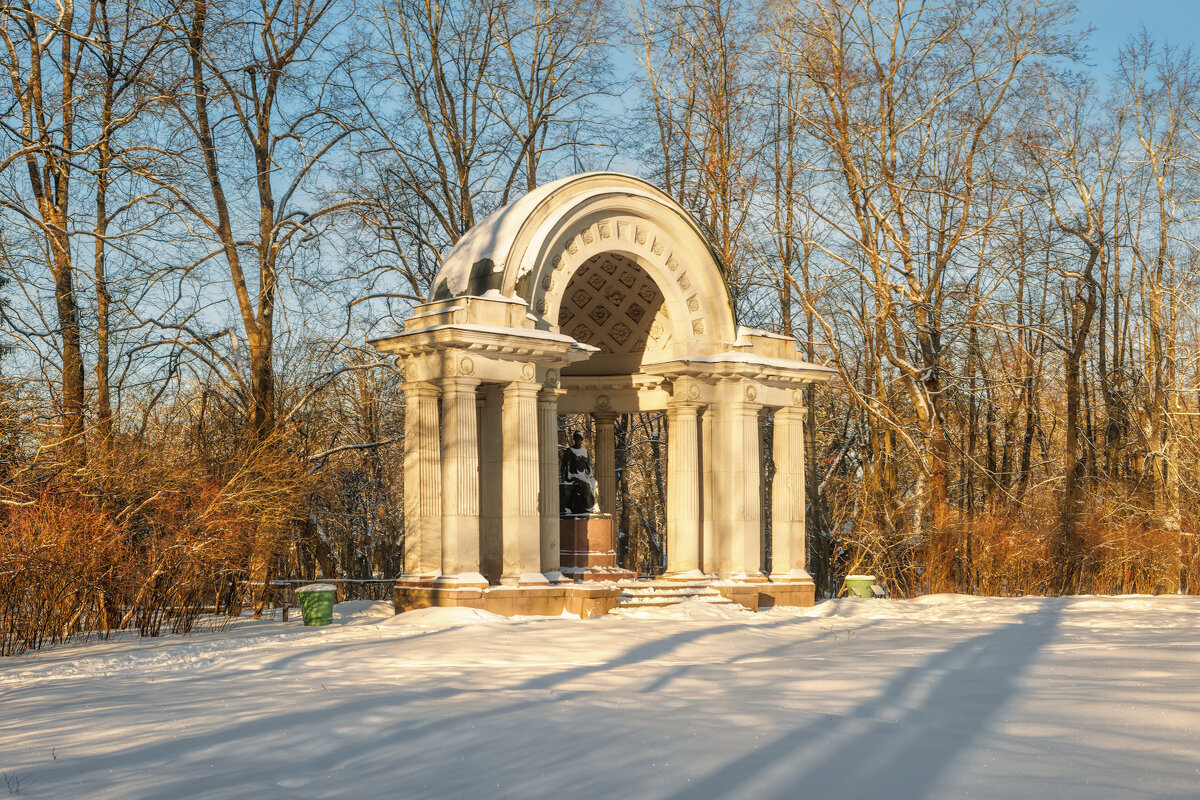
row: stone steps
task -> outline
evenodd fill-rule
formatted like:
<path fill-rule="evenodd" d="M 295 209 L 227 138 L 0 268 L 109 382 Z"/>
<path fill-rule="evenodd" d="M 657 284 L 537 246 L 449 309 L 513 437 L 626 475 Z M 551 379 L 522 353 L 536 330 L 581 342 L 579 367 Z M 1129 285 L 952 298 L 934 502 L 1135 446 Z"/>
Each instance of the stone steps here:
<path fill-rule="evenodd" d="M 732 602 L 706 581 L 625 580 L 617 583 L 621 591 L 620 607 L 627 608 L 660 607 L 673 605 L 688 601 L 696 601 L 717 605 L 726 605 Z"/>

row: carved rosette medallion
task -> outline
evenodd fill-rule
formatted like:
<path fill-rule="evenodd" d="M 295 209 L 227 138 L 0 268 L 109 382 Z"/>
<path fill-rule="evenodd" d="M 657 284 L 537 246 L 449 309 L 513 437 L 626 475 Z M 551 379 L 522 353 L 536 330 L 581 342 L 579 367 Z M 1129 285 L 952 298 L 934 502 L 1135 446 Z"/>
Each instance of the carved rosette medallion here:
<path fill-rule="evenodd" d="M 521 373 L 522 381 L 530 382 L 534 380 L 536 373 L 534 365 L 530 363 L 526 363 L 522 365 Z"/>
<path fill-rule="evenodd" d="M 757 388 L 751 385 L 746 387 L 745 394 L 747 400 L 752 402 L 756 400 L 757 396 Z"/>
<path fill-rule="evenodd" d="M 459 362 L 458 368 L 459 370 L 459 374 L 465 376 L 469 376 L 473 374 L 474 370 L 473 360 L 468 356 L 463 356 Z"/>

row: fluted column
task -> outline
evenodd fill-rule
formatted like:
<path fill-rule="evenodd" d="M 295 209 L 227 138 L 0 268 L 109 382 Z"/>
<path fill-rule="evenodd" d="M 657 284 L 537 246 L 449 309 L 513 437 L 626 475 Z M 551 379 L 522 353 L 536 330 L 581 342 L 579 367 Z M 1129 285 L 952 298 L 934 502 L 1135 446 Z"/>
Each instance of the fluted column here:
<path fill-rule="evenodd" d="M 593 414 L 595 425 L 595 473 L 600 511 L 606 514 L 615 514 L 616 508 L 615 435 L 614 427 L 616 414 L 611 412 L 598 412 Z"/>
<path fill-rule="evenodd" d="M 502 518 L 503 562 L 502 583 L 548 583 L 541 573 L 541 520 L 538 500 L 540 476 L 537 396 L 541 387 L 533 382 L 515 381 L 506 386 L 503 392 L 502 419 L 503 433 Z"/>
<path fill-rule="evenodd" d="M 440 582 L 486 586 L 488 581 L 480 574 L 479 551 L 479 461 L 476 388 L 480 380 L 466 377 L 449 377 L 442 380 L 442 428 L 441 451 L 442 489 L 442 542 Z"/>
<path fill-rule="evenodd" d="M 773 485 L 772 506 L 773 554 L 772 577 L 777 579 L 807 577 L 805 543 L 805 500 L 804 413 L 800 407 L 784 407 L 774 411 L 774 459 L 776 471 Z"/>
<path fill-rule="evenodd" d="M 746 381 L 730 381 L 720 387 L 717 418 L 714 422 L 712 466 L 714 473 L 714 498 L 716 522 L 717 569 L 721 577 L 761 577 L 761 506 L 762 498 L 759 411 L 761 407 L 756 401 L 757 387 Z"/>
<path fill-rule="evenodd" d="M 405 537 L 404 541 L 405 563 L 405 575 L 435 575 L 441 570 L 441 480 L 438 402 L 438 389 L 429 383 L 406 382 L 403 387 L 405 395 L 404 512 Z"/>
<path fill-rule="evenodd" d="M 668 409 L 668 460 L 667 511 L 667 576 L 700 570 L 700 493 L 698 405 L 693 403 L 674 403 Z"/>
<path fill-rule="evenodd" d="M 483 402 L 482 409 L 478 411 L 480 424 L 480 480 L 481 484 L 480 501 L 480 570 L 491 583 L 499 583 L 502 573 L 502 539 L 503 461 L 502 386 L 498 384 L 483 384 L 478 393 Z"/>
<path fill-rule="evenodd" d="M 701 497 L 701 567 L 706 574 L 717 574 L 714 505 L 713 423 L 715 413 L 712 405 L 704 408 L 701 420 L 701 451 L 699 456 Z"/>
<path fill-rule="evenodd" d="M 551 581 L 563 580 L 560 570 L 560 514 L 558 468 L 559 464 L 558 441 L 557 390 L 548 388 L 542 390 L 537 398 L 539 463 L 540 564 L 540 570 Z"/>
<path fill-rule="evenodd" d="M 762 407 L 754 402 L 735 404 L 734 411 L 741 428 L 739 438 L 741 442 L 740 452 L 735 451 L 741 462 L 743 515 L 741 529 L 742 564 L 738 570 L 751 577 L 762 576 L 762 506 L 763 500 L 762 485 L 761 430 L 759 412 Z"/>

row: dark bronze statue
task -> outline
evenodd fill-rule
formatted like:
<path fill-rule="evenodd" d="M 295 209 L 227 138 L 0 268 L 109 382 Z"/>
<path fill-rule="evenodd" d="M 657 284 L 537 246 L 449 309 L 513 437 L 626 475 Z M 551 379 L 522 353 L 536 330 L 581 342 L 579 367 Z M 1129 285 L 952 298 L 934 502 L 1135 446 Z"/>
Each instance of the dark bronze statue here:
<path fill-rule="evenodd" d="M 564 516 L 586 515 L 598 512 L 596 485 L 587 451 L 582 444 L 582 434 L 576 430 L 572 437 L 573 445 L 565 449 L 560 463 L 560 513 Z"/>

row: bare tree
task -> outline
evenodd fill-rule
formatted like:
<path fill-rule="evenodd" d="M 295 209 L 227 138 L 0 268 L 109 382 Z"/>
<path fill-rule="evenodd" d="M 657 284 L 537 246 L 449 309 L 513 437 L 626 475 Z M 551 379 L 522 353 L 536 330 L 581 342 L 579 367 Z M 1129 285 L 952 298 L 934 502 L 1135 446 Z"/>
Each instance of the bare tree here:
<path fill-rule="evenodd" d="M 320 170 L 335 149 L 356 130 L 353 114 L 340 104 L 336 81 L 341 65 L 332 50 L 331 39 L 349 12 L 335 0 L 299 0 L 276 3 L 197 0 L 181 8 L 175 25 L 185 57 L 183 80 L 186 90 L 173 94 L 176 117 L 191 140 L 184 156 L 194 155 L 204 196 L 193 192 L 190 184 L 171 182 L 163 185 L 214 245 L 204 257 L 223 261 L 249 353 L 249 435 L 264 442 L 275 434 L 278 402 L 274 362 L 278 305 L 290 260 L 316 237 L 328 217 L 353 203 L 319 204 L 316 193 Z"/>
<path fill-rule="evenodd" d="M 596 0 L 459 0 L 442 4 L 413 0 L 377 0 L 369 17 L 363 20 L 363 37 L 368 43 L 359 55 L 355 89 L 358 101 L 370 116 L 372 134 L 355 165 L 347 190 L 362 201 L 360 209 L 367 235 L 359 239 L 366 266 L 358 274 L 370 281 L 366 295 L 410 302 L 425 297 L 444 253 L 482 217 L 557 174 L 560 164 L 569 164 L 571 172 L 610 151 L 604 124 L 593 122 L 593 102 L 607 93 L 611 23 Z"/>
<path fill-rule="evenodd" d="M 814 93 L 803 116 L 803 129 L 832 160 L 828 183 L 816 193 L 823 200 L 836 197 L 836 204 L 812 203 L 829 233 L 817 239 L 821 252 L 864 288 L 868 311 L 864 318 L 889 370 L 893 370 L 919 423 L 910 430 L 895 403 L 872 401 L 860 391 L 854 397 L 920 456 L 915 522 L 930 512 L 931 526 L 925 577 L 931 591 L 954 587 L 954 549 L 948 520 L 951 448 L 945 413 L 950 364 L 948 342 L 959 335 L 948 305 L 957 288 L 977 267 L 975 243 L 1013 202 L 1003 173 L 1007 134 L 1020 116 L 1018 86 L 1043 72 L 1045 59 L 1072 54 L 1076 40 L 1061 33 L 1071 9 L 1061 4 L 899 4 L 885 12 L 866 2 L 805 5 L 776 28 L 789 33 L 775 45 L 789 52 Z"/>
<path fill-rule="evenodd" d="M 71 244 L 73 191 L 80 145 L 76 142 L 77 85 L 85 52 L 83 41 L 91 33 L 86 14 L 77 14 L 74 2 L 35 6 L 31 0 L 0 5 L 0 32 L 6 76 L 4 130 L 12 148 L 0 159 L 0 172 L 18 164 L 22 165 L 28 190 L 6 192 L 2 205 L 20 224 L 27 225 L 39 246 L 31 258 L 44 261 L 53 282 L 55 318 L 49 329 L 57 339 L 56 348 L 60 371 L 61 440 L 68 459 L 81 464 L 85 459 L 85 382 L 78 278 Z"/>
<path fill-rule="evenodd" d="M 754 193 L 758 182 L 756 156 L 763 143 L 757 133 L 756 77 L 752 69 L 750 30 L 744 11 L 730 0 L 704 0 L 700 3 L 644 2 L 634 8 L 637 55 L 643 71 L 641 78 L 645 106 L 643 113 L 652 145 L 643 149 L 645 157 L 663 188 L 698 218 L 724 270 L 738 317 L 742 316 L 739 303 L 747 291 L 751 276 L 742 271 L 749 260 L 749 228 Z"/>

